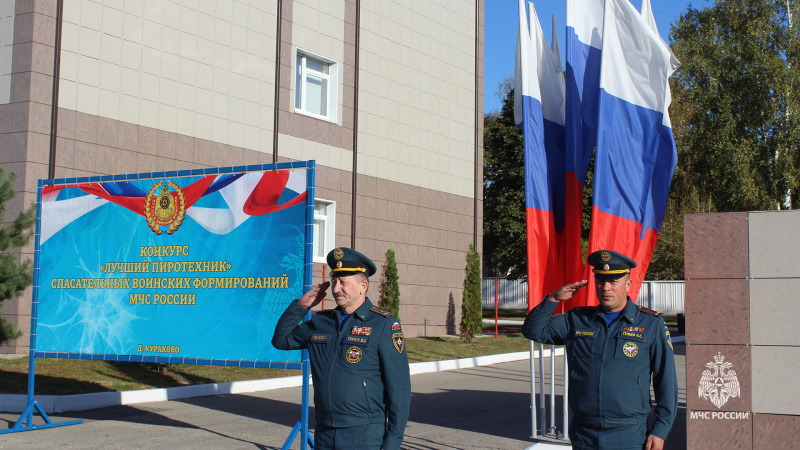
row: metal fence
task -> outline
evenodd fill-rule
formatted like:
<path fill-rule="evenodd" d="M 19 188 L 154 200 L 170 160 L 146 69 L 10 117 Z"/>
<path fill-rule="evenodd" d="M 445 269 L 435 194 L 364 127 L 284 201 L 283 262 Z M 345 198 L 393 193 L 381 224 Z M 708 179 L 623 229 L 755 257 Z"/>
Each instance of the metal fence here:
<path fill-rule="evenodd" d="M 638 305 L 668 314 L 684 313 L 684 281 L 644 281 L 640 289 L 637 301 Z M 495 293 L 499 301 L 498 309 L 527 309 L 528 284 L 521 280 L 509 280 L 502 278 L 482 278 L 482 308 L 487 309 L 495 309 Z"/>

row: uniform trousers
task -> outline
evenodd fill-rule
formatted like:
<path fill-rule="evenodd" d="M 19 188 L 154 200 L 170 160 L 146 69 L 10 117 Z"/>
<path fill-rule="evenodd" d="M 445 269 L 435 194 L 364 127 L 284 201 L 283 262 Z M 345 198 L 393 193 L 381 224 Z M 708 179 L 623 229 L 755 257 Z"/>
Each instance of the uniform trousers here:
<path fill-rule="evenodd" d="M 355 449 L 376 450 L 380 450 L 382 446 L 386 427 L 384 423 L 370 424 L 341 428 L 329 428 L 317 422 L 314 437 L 314 450 L 351 450 Z"/>
<path fill-rule="evenodd" d="M 610 428 L 600 428 L 587 426 L 572 422 L 569 429 L 569 435 L 573 450 L 643 450 L 647 437 L 647 425 L 645 419 L 639 423 Z"/>

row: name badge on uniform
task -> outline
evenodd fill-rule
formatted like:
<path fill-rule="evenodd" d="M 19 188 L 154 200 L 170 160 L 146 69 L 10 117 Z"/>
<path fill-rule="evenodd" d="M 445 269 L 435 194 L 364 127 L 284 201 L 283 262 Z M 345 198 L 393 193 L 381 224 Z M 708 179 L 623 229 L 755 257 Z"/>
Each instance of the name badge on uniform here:
<path fill-rule="evenodd" d="M 575 330 L 575 337 L 588 338 L 593 338 L 595 334 L 594 331 L 590 330 Z"/>
<path fill-rule="evenodd" d="M 359 336 L 346 336 L 343 342 L 347 344 L 355 344 L 366 345 L 368 341 L 368 338 Z"/>
<path fill-rule="evenodd" d="M 311 338 L 310 336 L 310 341 L 312 342 L 316 342 L 320 343 L 329 341 L 330 335 L 320 334 L 312 334 Z"/>

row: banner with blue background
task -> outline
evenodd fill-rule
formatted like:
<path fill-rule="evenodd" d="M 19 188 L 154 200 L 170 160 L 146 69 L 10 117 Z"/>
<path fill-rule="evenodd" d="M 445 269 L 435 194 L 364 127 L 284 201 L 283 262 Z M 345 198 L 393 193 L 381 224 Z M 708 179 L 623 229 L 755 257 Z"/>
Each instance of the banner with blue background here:
<path fill-rule="evenodd" d="M 233 169 L 220 169 L 54 181 L 41 187 L 36 291 L 34 295 L 35 350 L 37 356 L 269 367 L 300 360 L 300 352 L 276 351 L 270 343 L 276 322 L 288 304 L 303 293 L 310 217 L 313 221 L 313 163 L 309 166 L 232 173 Z M 282 166 L 257 166 L 275 169 Z"/>

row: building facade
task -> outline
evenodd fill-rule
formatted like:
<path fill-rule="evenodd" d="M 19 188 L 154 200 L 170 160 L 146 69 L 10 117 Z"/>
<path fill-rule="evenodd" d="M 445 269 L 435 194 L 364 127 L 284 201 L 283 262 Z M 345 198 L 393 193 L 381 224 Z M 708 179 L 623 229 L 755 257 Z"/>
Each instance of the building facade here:
<path fill-rule="evenodd" d="M 316 160 L 315 279 L 322 279 L 325 253 L 336 246 L 350 246 L 370 256 L 380 268 L 388 248 L 395 249 L 401 288 L 400 317 L 408 336 L 453 334 L 458 327 L 466 252 L 470 243 L 482 246 L 483 0 L 222 0 L 1 0 L 0 5 L 0 167 L 17 175 L 18 194 L 6 214 L 6 222 L 36 199 L 37 180 L 306 160 Z M 3 304 L 3 312 L 25 335 L 0 347 L 0 353 L 25 353 L 29 342 L 31 290 Z M 369 294 L 377 302 L 379 276 L 375 276 Z M 20 258 L 32 258 L 33 244 L 22 250 Z"/>

